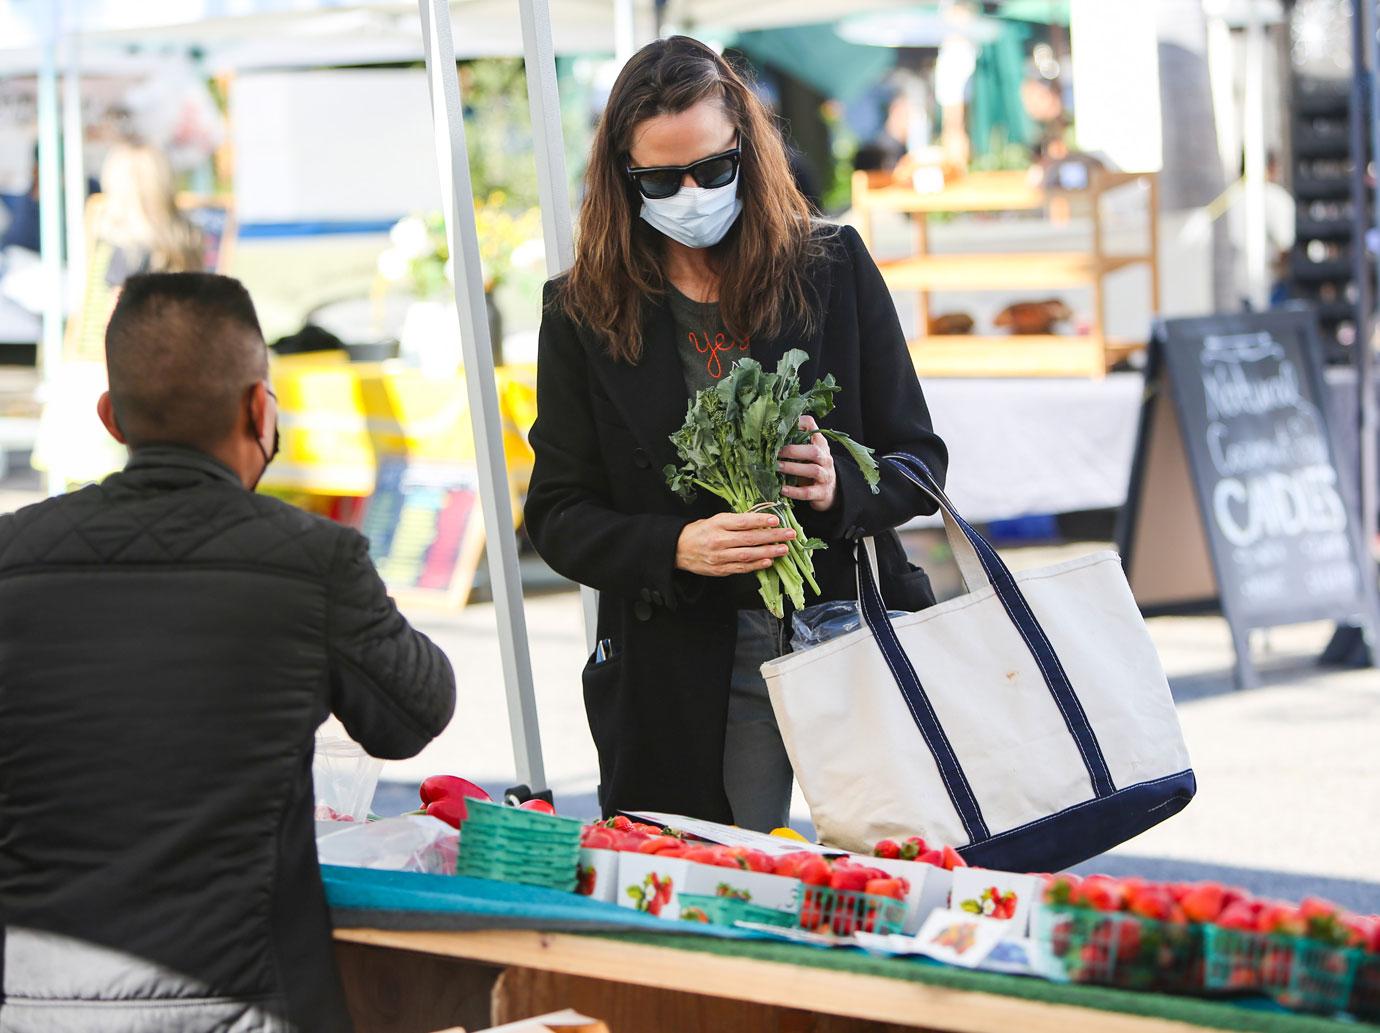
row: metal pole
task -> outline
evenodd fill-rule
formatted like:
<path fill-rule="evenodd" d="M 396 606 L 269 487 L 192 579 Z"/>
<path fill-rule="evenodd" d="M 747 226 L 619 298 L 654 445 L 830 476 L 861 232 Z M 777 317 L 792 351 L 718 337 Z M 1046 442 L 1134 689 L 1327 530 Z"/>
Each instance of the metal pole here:
<path fill-rule="evenodd" d="M 63 76 L 63 151 L 65 182 L 66 241 L 70 296 L 78 298 L 87 267 L 85 213 L 87 180 L 84 162 L 84 125 L 81 94 L 79 38 L 74 30 L 66 34 L 64 41 L 65 53 Z"/>
<path fill-rule="evenodd" d="M 536 791 L 546 788 L 514 527 L 490 334 L 486 311 L 460 91 L 447 0 L 418 0 L 423 32 L 434 136 L 450 250 L 454 263 L 456 308 L 460 324 L 465 375 L 480 481 L 482 509 L 487 531 L 487 557 L 497 622 L 517 778 Z"/>
<path fill-rule="evenodd" d="M 613 0 L 614 30 L 614 45 L 615 59 L 620 67 L 632 56 L 636 49 L 636 22 L 635 0 Z"/>
<path fill-rule="evenodd" d="M 57 50 L 62 7 L 61 0 L 52 0 L 43 27 L 42 51 L 37 81 L 39 202 L 40 208 L 40 248 L 45 289 L 40 358 L 46 404 L 50 404 L 55 390 L 62 359 L 64 305 L 63 300 L 62 220 L 63 210 L 60 139 L 59 91 Z M 64 491 L 65 481 L 58 463 L 50 462 L 46 477 L 48 494 L 55 495 Z"/>
<path fill-rule="evenodd" d="M 1245 69 L 1243 131 L 1245 195 L 1245 242 L 1247 277 L 1246 289 L 1253 308 L 1263 310 L 1268 307 L 1268 237 L 1265 190 L 1266 164 L 1264 94 L 1264 29 L 1258 0 L 1249 0 L 1245 41 Z"/>
<path fill-rule="evenodd" d="M 1359 338 L 1356 362 L 1359 397 L 1358 426 L 1360 438 L 1360 491 L 1363 540 L 1373 556 L 1377 529 L 1380 524 L 1380 446 L 1380 420 L 1377 408 L 1374 346 L 1370 337 Z M 1380 155 L 1380 35 L 1380 12 L 1375 5 L 1369 5 L 1371 16 L 1368 25 L 1363 25 L 1361 31 L 1368 33 L 1370 44 L 1370 69 L 1367 77 L 1370 85 L 1370 129 L 1372 155 Z M 1371 216 L 1368 222 L 1373 227 L 1380 212 L 1380 183 L 1377 183 Z M 1377 279 L 1376 290 L 1380 296 L 1380 260 L 1375 265 Z"/>
<path fill-rule="evenodd" d="M 574 259 L 573 233 L 554 49 L 550 23 L 549 0 L 520 0 L 520 8 L 528 97 L 534 140 L 547 275 L 554 278 L 569 269 Z M 580 591 L 587 649 L 593 651 L 597 634 L 597 591 L 582 585 Z M 630 41 L 632 29 L 632 12 L 629 0 L 615 0 L 615 14 L 625 11 L 626 31 Z M 621 47 L 621 35 L 616 28 L 615 35 Z"/>
<path fill-rule="evenodd" d="M 1373 122 L 1376 113 L 1373 105 L 1369 121 L 1365 110 L 1375 91 L 1375 84 L 1367 82 L 1367 53 L 1374 50 L 1374 42 L 1368 47 L 1365 40 L 1368 4 L 1360 0 L 1353 0 L 1351 53 L 1353 73 L 1349 115 L 1350 149 L 1353 161 L 1351 192 L 1353 235 L 1352 251 L 1353 275 L 1357 293 L 1353 353 L 1358 395 L 1357 429 L 1359 441 L 1360 528 L 1368 550 L 1373 554 L 1377 527 L 1375 501 L 1377 468 L 1372 306 L 1372 282 L 1367 255 L 1367 238 L 1375 224 L 1373 215 L 1367 211 L 1366 158 L 1368 137 L 1375 133 Z"/>

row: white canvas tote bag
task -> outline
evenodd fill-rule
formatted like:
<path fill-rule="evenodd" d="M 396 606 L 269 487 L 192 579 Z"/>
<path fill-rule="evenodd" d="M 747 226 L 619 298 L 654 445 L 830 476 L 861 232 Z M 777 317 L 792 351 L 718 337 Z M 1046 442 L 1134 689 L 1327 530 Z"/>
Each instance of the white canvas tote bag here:
<path fill-rule="evenodd" d="M 859 601 L 864 624 L 852 633 L 762 666 L 783 739 L 823 843 L 865 852 L 879 839 L 914 835 L 956 847 L 970 864 L 1007 870 L 1051 872 L 1097 855 L 1186 807 L 1197 788 L 1166 678 L 1116 554 L 1106 551 L 1013 576 L 990 544 L 958 515 L 923 462 L 909 455 L 884 456 L 939 504 L 967 594 L 917 613 L 889 619 L 880 594 L 871 539 L 858 546 Z"/>

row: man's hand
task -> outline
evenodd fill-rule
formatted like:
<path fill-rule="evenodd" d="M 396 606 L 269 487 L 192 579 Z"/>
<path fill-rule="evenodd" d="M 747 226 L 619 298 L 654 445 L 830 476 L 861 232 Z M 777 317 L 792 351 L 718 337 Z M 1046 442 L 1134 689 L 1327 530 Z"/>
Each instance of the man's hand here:
<path fill-rule="evenodd" d="M 770 567 L 773 561 L 788 551 L 787 543 L 795 537 L 795 531 L 780 526 L 779 518 L 769 513 L 721 513 L 709 518 L 692 522 L 683 528 L 677 546 L 676 569 L 711 577 L 719 577 L 752 572 Z"/>

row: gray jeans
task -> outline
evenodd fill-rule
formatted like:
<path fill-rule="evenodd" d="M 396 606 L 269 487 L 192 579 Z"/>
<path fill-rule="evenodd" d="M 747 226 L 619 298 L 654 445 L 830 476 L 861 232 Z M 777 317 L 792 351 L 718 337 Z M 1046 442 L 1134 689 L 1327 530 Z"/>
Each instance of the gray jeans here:
<path fill-rule="evenodd" d="M 788 824 L 794 775 L 774 716 L 760 666 L 789 652 L 790 626 L 764 610 L 739 610 L 737 625 L 738 636 L 730 687 L 724 763 L 724 784 L 736 825 L 765 833 Z"/>

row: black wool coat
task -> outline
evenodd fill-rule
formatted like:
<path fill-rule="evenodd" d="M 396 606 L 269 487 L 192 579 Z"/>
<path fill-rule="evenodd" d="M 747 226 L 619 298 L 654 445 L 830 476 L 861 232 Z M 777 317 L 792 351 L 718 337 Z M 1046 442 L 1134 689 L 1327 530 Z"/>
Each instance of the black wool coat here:
<path fill-rule="evenodd" d="M 678 461 L 669 437 L 686 417 L 687 392 L 666 305 L 651 306 L 644 327 L 644 355 L 637 365 L 613 360 L 603 345 L 559 308 L 549 283 L 538 356 L 538 416 L 530 436 L 536 459 L 525 511 L 526 526 L 539 553 L 559 574 L 600 591 L 598 636 L 613 641 L 613 659 L 585 664 L 583 684 L 588 719 L 599 757 L 603 811 L 658 810 L 725 822 L 733 820 L 721 779 L 729 684 L 736 643 L 736 614 L 732 579 L 710 578 L 675 570 L 676 547 L 684 525 L 724 507 L 710 495 L 685 504 L 667 487 L 662 468 Z M 814 334 L 790 330 L 773 339 L 753 338 L 751 355 L 770 370 L 789 348 L 803 348 L 809 356 L 799 375 L 804 386 L 831 372 L 840 384 L 836 409 L 822 422 L 883 453 L 903 451 L 920 457 L 942 478 L 947 464 L 946 448 L 934 432 L 889 291 L 854 228 L 822 227 L 827 256 L 812 267 L 811 280 L 824 308 Z M 934 506 L 916 487 L 884 463 L 879 494 L 872 494 L 852 460 L 836 449 L 839 500 L 827 514 L 799 502 L 794 508 L 806 531 L 829 543 L 813 557 L 823 599 L 857 598 L 853 540 L 879 535 L 883 590 L 889 606 L 917 610 L 933 601 L 926 575 L 906 562 L 893 529 Z"/>

